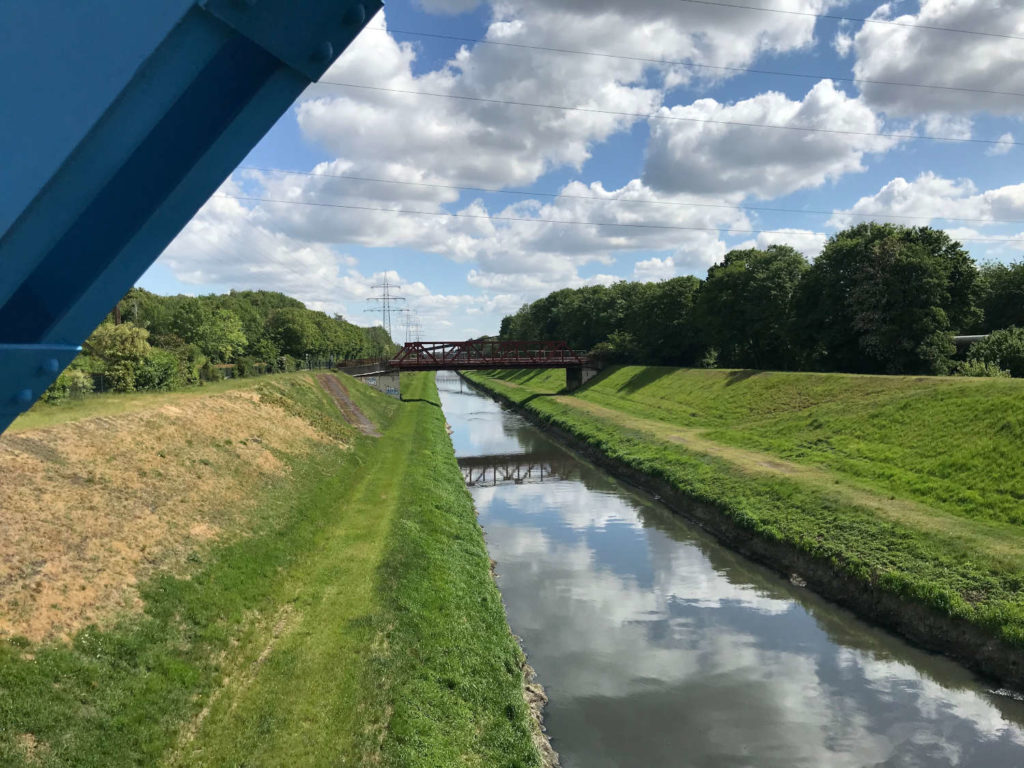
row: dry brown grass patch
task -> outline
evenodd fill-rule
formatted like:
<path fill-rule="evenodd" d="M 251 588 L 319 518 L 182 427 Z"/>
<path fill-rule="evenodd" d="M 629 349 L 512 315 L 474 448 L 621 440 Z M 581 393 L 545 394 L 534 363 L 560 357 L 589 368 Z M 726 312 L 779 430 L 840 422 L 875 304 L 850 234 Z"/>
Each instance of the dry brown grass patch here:
<path fill-rule="evenodd" d="M 66 639 L 89 623 L 104 623 L 123 610 L 137 610 L 140 606 L 136 584 L 157 568 L 185 574 L 188 556 L 214 541 L 244 534 L 260 524 L 247 515 L 263 488 L 281 480 L 289 470 L 278 454 L 300 454 L 329 439 L 304 420 L 260 399 L 256 392 L 241 390 L 163 406 L 155 395 L 153 408 L 0 436 L 0 525 L 5 534 L 0 541 L 0 636 L 22 635 L 34 641 L 52 638 Z"/>

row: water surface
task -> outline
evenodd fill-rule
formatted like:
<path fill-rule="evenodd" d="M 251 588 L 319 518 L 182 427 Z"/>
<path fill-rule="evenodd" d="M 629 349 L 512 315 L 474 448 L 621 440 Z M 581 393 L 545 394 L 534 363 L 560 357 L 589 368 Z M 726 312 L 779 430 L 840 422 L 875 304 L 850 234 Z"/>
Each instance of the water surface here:
<path fill-rule="evenodd" d="M 438 374 L 438 384 L 457 453 L 480 516 L 512 627 L 550 697 L 545 723 L 565 768 L 692 766 L 701 768 L 825 766 L 933 766 L 1024 767 L 1024 702 L 996 693 L 957 664 L 914 648 L 717 544 L 713 539 L 657 502 L 560 448 L 522 418 L 473 390 L 452 374 Z"/>

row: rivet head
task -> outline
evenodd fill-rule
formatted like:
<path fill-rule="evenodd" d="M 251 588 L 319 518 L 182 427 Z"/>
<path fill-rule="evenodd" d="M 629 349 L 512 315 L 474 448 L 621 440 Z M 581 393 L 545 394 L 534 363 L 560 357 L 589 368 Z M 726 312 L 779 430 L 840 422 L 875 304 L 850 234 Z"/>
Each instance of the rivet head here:
<path fill-rule="evenodd" d="M 61 369 L 59 360 L 55 358 L 51 358 L 46 360 L 43 367 L 45 372 L 51 374 L 59 374 Z"/>
<path fill-rule="evenodd" d="M 34 399 L 33 391 L 30 389 L 23 389 L 18 392 L 15 397 L 15 401 L 20 405 L 26 406 L 31 405 Z"/>
<path fill-rule="evenodd" d="M 360 3 L 356 3 L 348 9 L 342 21 L 349 26 L 360 26 L 366 21 L 366 12 L 364 6 Z"/>
<path fill-rule="evenodd" d="M 313 54 L 314 61 L 326 64 L 331 62 L 334 57 L 334 52 L 332 43 L 329 41 L 324 41 L 318 45 Z"/>

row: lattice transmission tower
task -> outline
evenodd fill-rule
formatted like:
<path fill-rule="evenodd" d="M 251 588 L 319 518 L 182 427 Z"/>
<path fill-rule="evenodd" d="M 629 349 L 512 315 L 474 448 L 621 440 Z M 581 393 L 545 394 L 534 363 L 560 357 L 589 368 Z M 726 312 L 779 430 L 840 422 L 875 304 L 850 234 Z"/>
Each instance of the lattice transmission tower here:
<path fill-rule="evenodd" d="M 406 314 L 402 324 L 405 331 L 405 343 L 416 342 L 422 341 L 422 325 L 415 310 L 405 310 Z"/>
<path fill-rule="evenodd" d="M 394 336 L 392 332 L 392 313 L 402 311 L 393 307 L 396 302 L 406 302 L 405 297 L 394 294 L 393 290 L 398 289 L 399 285 L 392 283 L 385 277 L 381 283 L 373 286 L 375 290 L 380 291 L 379 295 L 367 299 L 368 302 L 376 302 L 375 306 L 365 309 L 366 312 L 380 313 L 383 328 L 387 331 L 389 337 L 394 342 Z"/>

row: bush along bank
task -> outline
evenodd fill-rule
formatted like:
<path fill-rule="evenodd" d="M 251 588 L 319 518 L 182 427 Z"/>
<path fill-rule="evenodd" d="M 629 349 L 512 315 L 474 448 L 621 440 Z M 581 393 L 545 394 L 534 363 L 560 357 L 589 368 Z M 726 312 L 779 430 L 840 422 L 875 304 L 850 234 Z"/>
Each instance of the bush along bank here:
<path fill-rule="evenodd" d="M 1017 521 L 963 516 L 886 491 L 882 479 L 891 456 L 878 456 L 875 484 L 863 479 L 872 472 L 860 467 L 861 476 L 780 458 L 779 452 L 736 447 L 777 416 L 816 421 L 819 439 L 840 438 L 843 427 L 835 413 L 857 412 L 860 420 L 870 421 L 872 409 L 935 398 L 941 408 L 943 380 L 928 379 L 925 390 L 910 380 L 818 374 L 768 374 L 637 368 L 611 369 L 572 397 L 560 393 L 563 372 L 472 373 L 467 378 L 615 473 L 662 496 L 668 505 L 701 523 L 734 548 L 787 574 L 798 573 L 813 589 L 928 649 L 944 652 L 977 671 L 1020 690 L 1024 685 L 1024 537 Z M 693 375 L 716 378 L 698 405 L 699 381 L 685 388 L 671 378 Z M 873 391 L 843 401 L 843 391 L 859 387 Z M 1005 477 L 1003 487 L 1015 488 L 1018 477 Z M 819 378 L 817 402 L 812 384 L 802 378 Z M 916 451 L 927 454 L 935 445 L 919 444 Z M 989 379 L 972 384 L 1014 384 Z"/>
<path fill-rule="evenodd" d="M 399 403 L 345 377 L 338 376 L 353 404 L 372 420 L 382 436 L 374 438 L 349 424 L 336 402 L 311 374 L 293 374 L 253 383 L 249 392 L 223 392 L 204 407 L 223 421 L 214 440 L 186 430 L 162 433 L 154 459 L 164 476 L 179 459 L 189 473 L 230 475 L 233 452 L 267 452 L 259 461 L 274 481 L 250 489 L 257 497 L 230 509 L 223 492 L 214 503 L 225 530 L 233 519 L 238 529 L 139 580 L 136 599 L 116 616 L 104 616 L 65 639 L 0 638 L 0 764 L 14 766 L 380 765 L 396 767 L 438 765 L 540 766 L 523 694 L 522 656 L 508 628 L 478 525 L 447 436 L 432 379 L 420 375 L 402 383 L 412 402 Z M 152 419 L 145 409 L 99 417 L 107 434 L 126 437 L 185 417 L 208 398 L 153 393 Z M 260 419 L 287 420 L 294 439 L 262 433 Z M 5 453 L 40 440 L 29 429 L 6 438 Z M 83 402 L 68 436 L 89 430 Z M 127 494 L 109 514 L 128 514 Z M 237 427 L 247 444 L 224 439 Z M 155 435 L 141 434 L 139 446 L 151 446 Z"/>

